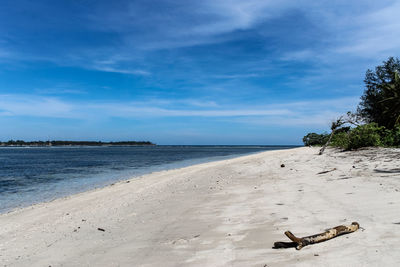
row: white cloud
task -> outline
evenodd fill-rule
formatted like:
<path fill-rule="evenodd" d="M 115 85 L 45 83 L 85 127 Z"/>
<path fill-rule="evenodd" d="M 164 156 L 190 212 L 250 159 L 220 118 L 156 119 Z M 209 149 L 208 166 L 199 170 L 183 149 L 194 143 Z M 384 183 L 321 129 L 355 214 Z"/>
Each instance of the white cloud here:
<path fill-rule="evenodd" d="M 283 10 L 290 6 L 289 1 L 254 0 L 243 1 L 237 0 L 213 1 L 207 0 L 209 1 L 203 1 L 199 9 L 198 13 L 210 15 L 211 14 L 215 16 L 213 20 L 203 22 L 203 24 L 197 25 L 190 29 L 191 34 L 212 35 L 227 33 L 237 30 L 245 30 L 250 28 L 264 20 L 273 18 L 279 16 Z"/>
<path fill-rule="evenodd" d="M 400 2 L 395 2 L 390 5 L 380 9 L 373 10 L 369 13 L 363 14 L 357 17 L 354 22 L 356 26 L 350 31 L 346 33 L 346 39 L 337 49 L 338 53 L 343 53 L 355 55 L 362 57 L 373 58 L 386 57 L 390 55 L 397 55 L 400 47 L 400 22 L 398 18 L 400 11 Z"/>
<path fill-rule="evenodd" d="M 52 86 L 47 88 L 38 88 L 34 89 L 34 93 L 41 95 L 84 95 L 89 93 L 86 90 L 82 89 L 86 86 L 83 84 L 68 83 L 64 82 L 65 83 L 56 83 Z"/>
<path fill-rule="evenodd" d="M 309 127 L 326 128 L 330 127 L 331 122 L 343 114 L 344 113 L 339 112 L 329 111 L 324 110 L 324 111 L 313 112 L 309 114 L 300 112 L 298 113 L 293 113 L 289 116 L 269 116 L 245 118 L 237 118 L 233 119 L 233 121 L 244 124 L 252 124 L 262 126 L 278 126 L 301 127 Z"/>
<path fill-rule="evenodd" d="M 344 98 L 306 101 L 304 102 L 295 102 L 280 104 L 273 104 L 261 106 L 242 106 L 236 105 L 234 109 L 230 107 L 211 102 L 202 106 L 198 103 L 188 100 L 183 108 L 182 104 L 185 100 L 155 100 L 135 102 L 90 102 L 86 103 L 65 101 L 58 98 L 43 97 L 28 95 L 0 95 L 0 116 L 19 116 L 42 117 L 75 119 L 88 120 L 114 117 L 139 119 L 144 118 L 185 117 L 231 118 L 232 121 L 248 124 L 279 125 L 314 125 L 325 126 L 329 125 L 330 120 L 354 108 L 357 103 L 357 98 Z"/>
<path fill-rule="evenodd" d="M 266 22 L 279 18 L 283 20 L 291 12 L 301 13 L 301 17 L 321 31 L 310 47 L 296 46 L 285 48 L 278 47 L 275 57 L 285 61 L 307 61 L 331 64 L 335 62 L 345 63 L 349 57 L 365 58 L 380 62 L 389 55 L 397 55 L 400 42 L 400 22 L 397 18 L 400 11 L 400 2 L 387 0 L 379 1 L 314 1 L 306 0 L 294 1 L 250 0 L 246 1 L 234 0 L 216 1 L 212 0 L 196 1 L 157 1 L 157 5 L 151 1 L 123 1 L 118 5 L 111 5 L 106 0 L 105 4 L 99 3 L 89 8 L 90 14 L 85 13 L 81 18 L 83 31 L 109 33 L 115 40 L 111 42 L 100 43 L 86 47 L 71 48 L 68 52 L 56 55 L 29 55 L 0 50 L 0 57 L 9 57 L 32 60 L 45 60 L 54 61 L 62 65 L 77 65 L 82 67 L 101 71 L 146 76 L 151 74 L 151 70 L 139 66 L 146 65 L 146 55 L 161 49 L 170 49 L 223 42 L 237 38 L 236 31 L 256 29 Z M 262 30 L 266 32 L 265 39 L 271 38 L 270 33 L 290 36 L 293 32 L 280 32 L 280 24 L 275 27 L 268 26 Z M 224 78 L 248 78 L 254 76 L 239 74 L 227 74 Z M 308 30 L 303 28 L 304 32 L 292 38 L 308 37 Z"/>
<path fill-rule="evenodd" d="M 21 116 L 44 117 L 51 117 L 70 118 L 74 118 L 78 114 L 74 114 L 74 105 L 58 99 L 49 97 L 40 97 L 29 95 L 0 95 L 0 110 L 2 110 L 2 116 Z"/>
<path fill-rule="evenodd" d="M 256 109 L 247 107 L 235 109 L 224 108 L 216 109 L 192 109 L 196 107 L 190 107 L 183 109 L 169 108 L 149 106 L 142 102 L 139 103 L 135 102 L 129 103 L 112 103 L 90 104 L 86 105 L 88 109 L 101 111 L 107 116 L 132 118 L 155 117 L 226 117 L 249 116 L 259 116 L 282 115 L 292 113 L 286 109 L 272 108 L 274 109 L 262 108 Z"/>
<path fill-rule="evenodd" d="M 150 72 L 144 70 L 136 69 L 123 69 L 116 67 L 106 66 L 96 65 L 96 64 L 88 68 L 92 69 L 105 72 L 111 72 L 116 73 L 127 74 L 143 76 L 147 76 L 151 74 Z"/>
<path fill-rule="evenodd" d="M 394 56 L 398 54 L 398 49 L 400 46 L 400 22 L 398 18 L 400 11 L 400 2 L 390 0 L 377 2 L 371 1 L 343 1 L 315 2 L 304 1 L 301 9 L 304 14 L 313 24 L 318 26 L 319 29 L 323 29 L 314 47 L 305 48 L 301 47 L 297 50 L 285 51 L 282 57 L 283 60 L 297 60 L 301 61 L 306 60 L 317 62 L 331 63 L 344 62 L 351 59 L 354 63 L 354 58 L 363 59 L 382 60 L 386 59 L 390 55 Z"/>
<path fill-rule="evenodd" d="M 253 73 L 250 73 L 246 74 L 232 74 L 220 75 L 216 75 L 212 76 L 213 78 L 222 79 L 237 79 L 250 78 L 254 78 L 262 76 L 260 75 L 262 74 Z"/>
<path fill-rule="evenodd" d="M 255 29 L 261 27 L 262 23 L 285 16 L 291 11 L 295 11 L 299 13 L 320 31 L 312 46 L 306 47 L 301 45 L 283 48 L 279 47 L 276 57 L 284 61 L 309 61 L 316 67 L 321 64 L 325 64 L 337 69 L 358 59 L 372 60 L 372 64 L 382 61 L 390 55 L 397 55 L 400 42 L 400 23 L 397 16 L 400 11 L 400 4 L 395 1 L 385 1 L 378 3 L 371 1 L 326 1 L 318 2 L 306 0 L 298 1 L 283 1 L 255 0 L 245 1 L 233 0 L 217 1 L 208 0 L 204 1 L 161 2 L 169 7 L 168 11 L 155 9 L 143 16 L 145 7 L 137 3 L 130 3 L 127 8 L 118 8 L 105 13 L 104 16 L 93 15 L 90 20 L 91 27 L 104 28 L 121 35 L 122 43 L 111 57 L 113 62 L 112 68 L 107 65 L 101 67 L 94 65 L 90 67 L 105 71 L 147 75 L 147 71 L 141 70 L 128 70 L 118 68 L 118 64 L 138 53 L 150 53 L 154 50 L 169 49 L 223 42 L 237 38 L 234 31 Z M 236 79 L 257 77 L 260 73 L 238 74 L 228 74 L 215 76 L 222 79 Z M 266 33 L 265 38 L 271 38 L 270 32 L 280 35 L 285 34 L 292 34 L 290 29 L 287 33 L 279 32 L 279 24 L 276 28 L 265 28 Z M 307 29 L 303 29 L 304 32 L 293 38 L 308 37 Z M 138 25 L 145 25 L 149 29 L 144 32 L 137 29 Z M 365 69 L 365 61 L 352 68 Z"/>

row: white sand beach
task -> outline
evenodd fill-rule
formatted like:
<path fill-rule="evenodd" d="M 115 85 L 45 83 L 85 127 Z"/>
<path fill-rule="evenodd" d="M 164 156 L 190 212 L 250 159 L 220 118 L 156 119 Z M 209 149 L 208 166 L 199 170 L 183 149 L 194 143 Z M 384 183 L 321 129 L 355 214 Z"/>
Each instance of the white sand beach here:
<path fill-rule="evenodd" d="M 0 216 L 0 266 L 261 266 L 400 266 L 400 149 L 369 149 L 356 152 L 341 152 L 330 148 L 323 156 L 317 156 L 318 148 L 303 147 L 289 150 L 269 151 L 243 157 L 154 173 L 95 190 L 17 210 Z M 362 226 L 358 231 L 321 243 L 308 246 L 298 251 L 293 248 L 283 249 L 272 249 L 274 241 L 290 241 L 284 234 L 287 229 L 299 236 L 315 234 L 337 225 L 346 224 L 356 221 Z"/>

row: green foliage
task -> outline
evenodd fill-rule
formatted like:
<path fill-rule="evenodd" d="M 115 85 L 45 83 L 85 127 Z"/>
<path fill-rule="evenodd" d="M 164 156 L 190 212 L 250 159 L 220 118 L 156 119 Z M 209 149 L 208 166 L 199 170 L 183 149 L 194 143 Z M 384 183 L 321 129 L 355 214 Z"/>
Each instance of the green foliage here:
<path fill-rule="evenodd" d="M 305 146 L 317 146 L 322 145 L 326 143 L 329 137 L 329 135 L 325 133 L 323 134 L 312 133 L 308 133 L 307 135 L 303 137 L 303 142 Z"/>
<path fill-rule="evenodd" d="M 393 147 L 400 146 L 400 126 L 396 126 L 394 129 L 390 130 L 385 129 L 381 134 L 381 139 L 383 146 L 389 147 Z"/>
<path fill-rule="evenodd" d="M 371 146 L 400 147 L 400 59 L 391 57 L 373 70 L 367 70 L 364 82 L 366 87 L 360 103 L 357 109 L 357 113 L 348 112 L 347 117 L 341 116 L 337 121 L 332 123 L 331 129 L 333 133 L 330 145 L 343 148 L 348 150 Z M 325 143 L 328 138 L 327 134 L 320 135 L 315 133 L 310 133 L 303 138 L 304 145 L 321 145 Z M 350 129 L 350 127 L 343 127 L 343 125 L 352 125 L 357 127 Z M 366 122 L 367 124 L 359 125 Z"/>
<path fill-rule="evenodd" d="M 376 122 L 379 126 L 384 126 L 389 129 L 393 129 L 396 124 L 400 121 L 400 80 L 398 74 L 400 71 L 400 59 L 391 57 L 386 61 L 384 61 L 382 65 L 376 67 L 375 71 L 367 70 L 364 82 L 366 87 L 358 108 L 358 114 L 368 122 Z"/>
<path fill-rule="evenodd" d="M 369 123 L 371 124 L 367 124 L 359 126 L 350 131 L 349 136 L 349 140 L 348 145 L 345 149 L 355 149 L 363 147 L 376 146 L 378 146 L 383 145 L 381 140 L 381 136 L 384 131 L 385 127 L 379 126 L 375 123 Z"/>
<path fill-rule="evenodd" d="M 349 145 L 349 133 L 347 132 L 339 132 L 335 134 L 332 139 L 330 145 L 335 147 L 339 147 L 347 149 Z"/>
<path fill-rule="evenodd" d="M 399 73 L 396 71 L 394 74 L 394 80 L 390 83 L 386 84 L 382 87 L 382 91 L 384 98 L 380 103 L 383 107 L 383 115 L 384 115 L 390 119 L 391 126 L 395 126 L 399 124 L 400 120 L 400 80 Z"/>
<path fill-rule="evenodd" d="M 330 144 L 331 146 L 343 148 L 347 150 L 356 149 L 363 147 L 373 146 L 396 147 L 400 147 L 400 125 L 391 130 L 387 129 L 386 128 L 375 123 L 371 123 L 369 124 L 362 125 L 352 129 L 343 128 L 339 129 L 333 137 Z"/>

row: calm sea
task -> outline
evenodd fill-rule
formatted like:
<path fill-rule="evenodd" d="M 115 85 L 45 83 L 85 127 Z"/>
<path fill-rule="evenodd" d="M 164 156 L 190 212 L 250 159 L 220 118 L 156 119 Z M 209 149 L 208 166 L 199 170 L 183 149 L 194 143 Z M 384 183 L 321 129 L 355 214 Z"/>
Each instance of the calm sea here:
<path fill-rule="evenodd" d="M 27 206 L 36 203 L 46 201 L 110 184 L 117 181 L 152 172 L 187 166 L 199 163 L 235 157 L 235 156 L 253 153 L 261 151 L 291 148 L 287 146 L 149 146 L 127 147 L 26 147 L 0 148 L 0 213 L 19 207 Z"/>

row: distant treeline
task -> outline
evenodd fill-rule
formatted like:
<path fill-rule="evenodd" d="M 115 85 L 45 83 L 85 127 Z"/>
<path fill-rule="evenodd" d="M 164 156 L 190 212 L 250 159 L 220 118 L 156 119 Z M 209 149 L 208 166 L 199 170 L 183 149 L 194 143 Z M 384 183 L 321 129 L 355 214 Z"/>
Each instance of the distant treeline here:
<path fill-rule="evenodd" d="M 151 142 L 149 141 L 128 141 L 112 142 L 90 141 L 28 141 L 28 142 L 21 140 L 10 140 L 6 142 L 0 142 L 0 146 L 135 146 L 152 145 L 156 145 Z"/>

